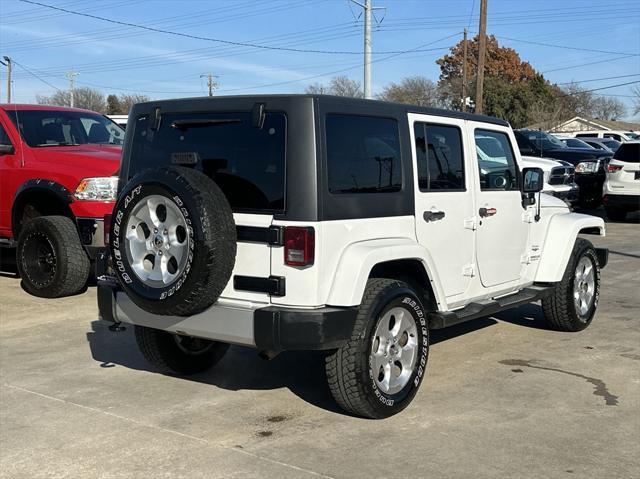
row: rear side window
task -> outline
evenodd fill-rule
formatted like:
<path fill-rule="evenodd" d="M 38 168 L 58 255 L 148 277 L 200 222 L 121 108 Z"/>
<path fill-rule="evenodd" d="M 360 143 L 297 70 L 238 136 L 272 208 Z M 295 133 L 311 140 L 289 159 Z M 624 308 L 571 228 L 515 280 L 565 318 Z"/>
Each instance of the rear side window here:
<path fill-rule="evenodd" d="M 379 193 L 400 191 L 402 186 L 402 173 L 399 134 L 397 120 L 386 118 L 336 114 L 331 114 L 326 116 L 327 166 L 329 191 L 334 194 L 355 193 Z"/>
<path fill-rule="evenodd" d="M 418 177 L 420 191 L 451 190 L 457 190 L 461 191 L 465 190 L 464 173 L 464 162 L 462 148 L 461 132 L 459 128 L 452 126 L 421 123 L 415 123 L 414 128 L 416 153 L 417 157 Z"/>
<path fill-rule="evenodd" d="M 618 148 L 615 153 L 613 158 L 624 162 L 633 163 L 640 163 L 640 143 L 622 143 Z"/>
<path fill-rule="evenodd" d="M 484 130 L 475 130 L 475 139 L 480 182 L 481 190 L 500 190 L 509 191 L 518 189 L 517 171 L 514 156 L 508 136 L 503 132 Z"/>
<path fill-rule="evenodd" d="M 208 112 L 204 113 L 162 113 L 159 130 L 152 130 L 149 116 L 143 115 L 132 122 L 133 140 L 130 157 L 129 177 L 144 169 L 176 165 L 189 166 L 201 171 L 214 180 L 224 193 L 234 211 L 259 212 L 283 212 L 285 208 L 285 173 L 286 117 L 284 113 L 270 112 L 266 114 L 264 125 L 262 129 L 253 126 L 250 112 Z"/>

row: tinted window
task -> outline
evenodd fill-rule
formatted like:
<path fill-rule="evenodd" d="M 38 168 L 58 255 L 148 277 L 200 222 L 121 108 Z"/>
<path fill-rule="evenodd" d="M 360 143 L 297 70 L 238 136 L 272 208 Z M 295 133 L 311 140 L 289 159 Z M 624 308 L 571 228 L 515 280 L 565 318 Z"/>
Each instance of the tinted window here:
<path fill-rule="evenodd" d="M 161 118 L 160 128 L 156 131 L 152 130 L 148 116 L 141 116 L 129 126 L 134 130 L 130 161 L 130 176 L 144 169 L 178 164 L 192 166 L 210 176 L 224 192 L 234 211 L 284 211 L 285 179 L 286 116 L 281 113 L 267 113 L 262 130 L 253 126 L 250 112 L 228 113 L 164 113 Z"/>
<path fill-rule="evenodd" d="M 0 145 L 12 145 L 7 133 L 2 125 L 0 125 Z"/>
<path fill-rule="evenodd" d="M 605 138 L 609 138 L 614 139 L 618 141 L 621 141 L 621 136 L 617 134 L 604 134 L 603 137 Z"/>
<path fill-rule="evenodd" d="M 421 191 L 438 190 L 465 190 L 464 175 L 464 164 L 461 135 L 460 129 L 452 126 L 436 125 L 421 123 L 415 123 L 414 128 L 418 169 L 418 175 L 419 187 Z"/>
<path fill-rule="evenodd" d="M 613 158 L 624 162 L 635 163 L 640 163 L 640 143 L 622 143 L 618 148 L 615 153 Z"/>
<path fill-rule="evenodd" d="M 124 131 L 113 122 L 102 115 L 79 111 L 51 110 L 6 110 L 7 114 L 18 128 L 25 142 L 31 147 L 43 147 L 73 145 L 92 143 L 97 144 L 105 144 L 122 145 L 124 138 Z"/>
<path fill-rule="evenodd" d="M 475 138 L 477 157 L 479 168 L 481 190 L 518 190 L 517 171 L 514 156 L 508 136 L 505 133 L 485 130 L 475 130 Z"/>
<path fill-rule="evenodd" d="M 334 114 L 326 117 L 326 126 L 328 186 L 331 193 L 378 193 L 400 191 L 402 184 L 402 172 L 398 125 L 396 120 L 384 118 Z"/>
<path fill-rule="evenodd" d="M 589 134 L 576 134 L 575 136 L 578 138 L 582 138 L 597 137 L 597 135 L 596 134 L 592 134 L 588 133 Z"/>

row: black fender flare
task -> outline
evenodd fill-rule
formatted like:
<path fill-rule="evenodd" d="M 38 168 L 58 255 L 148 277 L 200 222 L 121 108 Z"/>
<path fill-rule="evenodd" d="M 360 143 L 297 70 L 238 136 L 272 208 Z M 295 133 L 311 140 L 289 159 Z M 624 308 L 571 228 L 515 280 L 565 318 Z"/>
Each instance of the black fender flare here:
<path fill-rule="evenodd" d="M 28 180 L 17 188 L 12 204 L 12 229 L 15 237 L 17 238 L 21 224 L 21 212 L 27 197 L 34 193 L 41 193 L 54 198 L 68 210 L 69 215 L 71 215 L 68 205 L 74 201 L 72 193 L 63 185 L 52 180 L 36 178 Z"/>

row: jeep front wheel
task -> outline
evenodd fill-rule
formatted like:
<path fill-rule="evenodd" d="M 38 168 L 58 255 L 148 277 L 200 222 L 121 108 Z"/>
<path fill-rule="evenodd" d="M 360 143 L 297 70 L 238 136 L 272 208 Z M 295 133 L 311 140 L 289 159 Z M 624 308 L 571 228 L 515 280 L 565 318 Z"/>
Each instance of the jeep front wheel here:
<path fill-rule="evenodd" d="M 135 326 L 135 337 L 139 348 L 144 357 L 163 374 L 186 375 L 199 373 L 208 370 L 220 361 L 229 348 L 229 344 L 198 338 L 174 334 L 161 330 L 139 326 Z"/>
<path fill-rule="evenodd" d="M 89 274 L 90 262 L 81 244 L 76 227 L 71 219 L 63 216 L 41 216 L 33 219 L 24 224 L 18 240 L 17 251 L 17 267 L 22 280 L 22 286 L 25 291 L 35 296 L 46 298 L 54 298 L 72 295 L 80 292 L 85 288 Z"/>
<path fill-rule="evenodd" d="M 556 330 L 573 332 L 582 330 L 589 326 L 596 312 L 599 297 L 600 283 L 600 268 L 597 256 L 592 244 L 586 240 L 578 238 L 575 244 L 562 280 L 554 288 L 551 294 L 542 300 L 543 311 L 545 319 L 550 326 Z"/>
<path fill-rule="evenodd" d="M 344 346 L 326 358 L 326 372 L 330 389 L 338 404 L 347 411 L 356 415 L 375 419 L 388 417 L 402 411 L 415 396 L 424 376 L 428 356 L 429 340 L 426 313 L 418 296 L 406 283 L 389 279 L 370 279 L 367 284 L 351 338 Z"/>

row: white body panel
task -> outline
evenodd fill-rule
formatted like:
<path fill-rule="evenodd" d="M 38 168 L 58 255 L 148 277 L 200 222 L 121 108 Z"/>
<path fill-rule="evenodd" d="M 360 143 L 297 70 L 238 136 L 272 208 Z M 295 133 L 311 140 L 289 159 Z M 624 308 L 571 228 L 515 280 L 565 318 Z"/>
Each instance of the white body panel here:
<path fill-rule="evenodd" d="M 606 169 L 606 178 L 603 187 L 603 194 L 608 195 L 627 195 L 640 197 L 640 178 L 636 179 L 637 172 L 640 171 L 640 163 L 629 163 L 615 159 L 610 160 L 609 165 L 620 166 L 619 170 L 613 172 Z"/>
<path fill-rule="evenodd" d="M 565 134 L 572 137 L 580 138 L 583 137 L 607 138 L 611 138 L 621 142 L 625 142 L 634 140 L 633 135 L 629 136 L 628 134 L 634 132 L 630 132 L 621 130 L 587 130 L 583 131 L 578 131 L 567 133 Z"/>

